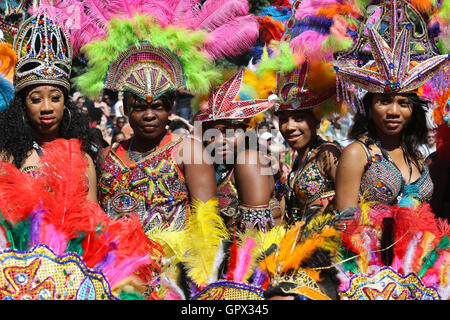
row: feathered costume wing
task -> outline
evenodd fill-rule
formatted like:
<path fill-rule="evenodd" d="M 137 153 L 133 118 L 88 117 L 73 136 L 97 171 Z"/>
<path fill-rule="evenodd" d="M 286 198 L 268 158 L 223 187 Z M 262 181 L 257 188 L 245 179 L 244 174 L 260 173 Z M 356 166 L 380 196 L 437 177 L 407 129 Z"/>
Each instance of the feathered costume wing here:
<path fill-rule="evenodd" d="M 392 207 L 378 204 L 367 206 L 363 204 L 364 210 L 356 210 L 356 219 L 346 223 L 346 227 L 342 237 L 343 245 L 343 254 L 340 294 L 343 299 L 374 299 L 374 288 L 382 295 L 384 288 L 380 279 L 387 274 L 395 280 L 396 292 L 389 297 L 383 296 L 388 299 L 448 299 L 449 288 L 447 279 L 450 265 L 449 256 L 450 247 L 448 223 L 436 218 L 432 212 L 429 204 L 421 204 L 417 206 L 402 206 L 396 205 Z M 358 287 L 356 279 L 361 277 L 369 278 L 367 289 L 362 286 Z M 409 285 L 415 287 L 416 295 L 403 295 L 403 290 Z M 366 294 L 368 289 L 372 294 Z"/>
<path fill-rule="evenodd" d="M 1 250 L 17 250 L 17 252 L 31 252 L 38 247 L 47 246 L 58 258 L 70 254 L 76 254 L 88 269 L 102 273 L 113 288 L 129 277 L 135 276 L 135 272 L 142 267 L 149 266 L 157 271 L 158 266 L 154 259 L 162 254 L 162 248 L 156 243 L 147 238 L 142 229 L 138 217 L 130 220 L 112 221 L 101 209 L 99 205 L 86 198 L 88 187 L 86 170 L 87 162 L 80 150 L 80 142 L 76 140 L 59 139 L 43 145 L 44 153 L 36 178 L 7 163 L 1 163 L 0 176 L 0 209 L 1 213 L 0 234 Z"/>

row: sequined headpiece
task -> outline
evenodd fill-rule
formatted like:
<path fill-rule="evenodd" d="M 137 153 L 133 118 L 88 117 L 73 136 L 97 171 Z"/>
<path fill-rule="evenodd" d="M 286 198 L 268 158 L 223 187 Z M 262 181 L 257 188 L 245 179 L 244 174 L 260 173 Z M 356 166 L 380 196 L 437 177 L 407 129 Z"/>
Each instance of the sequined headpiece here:
<path fill-rule="evenodd" d="M 44 14 L 40 16 L 33 16 L 25 21 L 21 26 L 14 41 L 13 47 L 16 52 L 18 61 L 15 69 L 14 82 L 15 89 L 17 92 L 28 86 L 38 84 L 49 84 L 60 85 L 68 91 L 70 90 L 70 80 L 72 57 L 72 47 L 68 35 L 54 22 L 49 20 Z"/>
<path fill-rule="evenodd" d="M 219 281 L 213 283 L 209 285 L 194 297 L 192 298 L 195 300 L 264 300 L 263 294 L 264 290 L 260 287 L 258 287 L 247 284 L 230 281 Z"/>
<path fill-rule="evenodd" d="M 356 300 L 440 300 L 440 297 L 436 289 L 425 285 L 416 274 L 412 273 L 407 276 L 403 276 L 391 268 L 384 267 L 371 276 L 365 275 L 355 275 L 350 280 L 348 289 L 340 293 L 341 299 Z"/>
<path fill-rule="evenodd" d="M 239 95 L 243 80 L 245 68 L 242 68 L 226 81 L 210 95 L 207 108 L 196 116 L 195 121 L 211 121 L 228 119 L 231 120 L 240 120 L 252 117 L 267 110 L 273 106 L 273 102 L 266 100 L 268 99 L 244 100 L 239 100 Z"/>
<path fill-rule="evenodd" d="M 18 2 L 16 6 L 11 6 L 11 4 L 7 1 L 5 1 L 4 15 L 0 17 L 0 30 L 4 31 L 9 34 L 14 36 L 15 35 L 16 35 L 19 29 L 19 26 L 16 21 L 12 22 L 7 19 L 10 17 L 14 15 L 19 15 L 23 19 L 24 15 L 25 17 L 25 12 L 24 7 L 27 1 L 25 0 L 20 0 L 19 3 Z"/>
<path fill-rule="evenodd" d="M 143 42 L 138 45 L 131 46 L 119 55 L 117 59 L 113 61 L 108 70 L 107 76 L 105 80 L 105 88 L 117 91 L 129 91 L 149 102 L 153 101 L 163 94 L 171 90 L 178 90 L 184 88 L 185 84 L 184 73 L 183 68 L 178 58 L 171 52 L 161 47 L 157 48 L 147 42 Z"/>
<path fill-rule="evenodd" d="M 370 92 L 381 93 L 403 93 L 413 91 L 431 79 L 434 74 L 448 61 L 448 55 L 440 55 L 433 40 L 428 35 L 428 28 L 422 16 L 414 7 L 404 0 L 390 0 L 384 2 L 382 7 L 372 7 L 367 14 L 352 48 L 345 52 L 337 54 L 337 60 L 335 68 L 342 89 L 348 88 L 351 83 Z M 381 11 L 380 18 L 371 18 L 375 13 Z"/>
<path fill-rule="evenodd" d="M 267 289 L 264 294 L 267 299 L 275 295 L 292 295 L 300 297 L 305 300 L 307 299 L 312 300 L 332 300 L 324 293 L 323 293 L 317 282 L 306 272 L 299 269 L 295 274 L 291 275 L 282 275 L 284 276 L 277 275 L 272 278 L 270 286 Z"/>
<path fill-rule="evenodd" d="M 307 60 L 298 68 L 287 74 L 281 73 L 282 72 L 277 73 L 277 77 L 276 94 L 278 98 L 279 107 L 278 110 L 303 110 L 312 108 L 319 105 L 325 101 L 331 98 L 335 95 L 335 91 L 334 87 L 324 91 L 325 92 L 314 92 L 305 86 L 306 79 L 309 67 L 309 63 Z"/>
<path fill-rule="evenodd" d="M 82 258 L 77 253 L 67 253 L 62 256 L 57 255 L 49 248 L 44 245 L 40 245 L 28 251 L 7 250 L 0 253 L 0 257 L 2 273 L 0 275 L 0 300 L 119 300 L 113 294 L 109 283 L 104 274 L 98 271 L 88 268 Z"/>

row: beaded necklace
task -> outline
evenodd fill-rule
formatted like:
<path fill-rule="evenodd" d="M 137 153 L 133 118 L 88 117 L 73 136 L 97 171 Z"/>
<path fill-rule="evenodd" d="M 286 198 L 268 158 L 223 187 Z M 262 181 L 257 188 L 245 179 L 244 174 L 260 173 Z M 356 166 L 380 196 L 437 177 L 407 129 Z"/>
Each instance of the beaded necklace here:
<path fill-rule="evenodd" d="M 153 148 L 146 152 L 142 153 L 136 152 L 131 150 L 134 142 L 135 141 L 135 137 L 132 137 L 128 147 L 127 149 L 129 158 L 134 161 L 137 162 L 146 157 L 155 151 L 160 144 L 164 139 L 167 134 L 167 131 L 165 131 L 165 133 L 161 140 L 159 144 L 153 147 Z"/>

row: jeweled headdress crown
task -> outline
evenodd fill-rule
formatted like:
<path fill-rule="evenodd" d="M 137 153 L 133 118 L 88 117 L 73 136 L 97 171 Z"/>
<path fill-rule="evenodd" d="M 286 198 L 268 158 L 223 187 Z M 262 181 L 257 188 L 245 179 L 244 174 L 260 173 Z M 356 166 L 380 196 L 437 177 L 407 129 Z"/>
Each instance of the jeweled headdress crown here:
<path fill-rule="evenodd" d="M 50 20 L 44 15 L 39 16 L 33 16 L 25 21 L 21 26 L 14 41 L 13 47 L 16 52 L 18 61 L 15 69 L 14 82 L 15 89 L 17 92 L 28 86 L 38 84 L 50 84 L 59 85 L 70 91 L 70 80 L 72 57 L 72 47 L 68 36 L 65 31 L 59 27 L 57 23 Z"/>
<path fill-rule="evenodd" d="M 208 101 L 208 107 L 196 116 L 196 121 L 211 121 L 225 119 L 235 119 L 237 120 L 249 118 L 267 110 L 273 106 L 273 102 L 269 101 L 266 99 L 239 100 L 239 94 L 241 90 L 245 69 L 243 67 L 233 75 L 211 94 Z"/>
<path fill-rule="evenodd" d="M 433 39 L 429 37 L 427 25 L 421 15 L 414 7 L 404 0 L 387 0 L 380 6 L 372 6 L 368 8 L 365 19 L 362 24 L 355 42 L 352 48 L 346 52 L 338 53 L 335 69 L 339 79 L 338 83 L 344 90 L 349 87 L 348 83 L 352 83 L 370 92 L 383 93 L 401 93 L 413 91 L 431 79 L 434 74 L 448 61 L 448 55 L 440 55 Z"/>
<path fill-rule="evenodd" d="M 141 42 L 140 44 L 131 46 L 126 50 L 120 54 L 118 58 L 111 63 L 105 81 L 105 88 L 116 91 L 130 91 L 140 97 L 150 102 L 165 93 L 171 90 L 178 90 L 184 88 L 185 82 L 183 67 L 178 58 L 171 52 L 161 47 L 157 48 L 147 42 Z"/>

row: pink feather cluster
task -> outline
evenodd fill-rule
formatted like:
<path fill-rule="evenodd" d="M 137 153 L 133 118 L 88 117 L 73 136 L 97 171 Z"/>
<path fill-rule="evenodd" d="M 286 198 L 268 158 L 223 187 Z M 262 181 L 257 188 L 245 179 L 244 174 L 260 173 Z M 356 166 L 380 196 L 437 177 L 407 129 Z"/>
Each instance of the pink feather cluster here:
<path fill-rule="evenodd" d="M 106 36 L 109 21 L 114 17 L 131 18 L 137 14 L 150 16 L 163 26 L 172 25 L 192 30 L 205 30 L 209 33 L 208 42 L 206 50 L 213 59 L 240 54 L 250 49 L 259 36 L 259 25 L 256 17 L 248 14 L 249 6 L 247 0 L 111 0 L 42 0 L 40 6 L 32 11 L 36 14 L 41 14 L 45 12 L 49 18 L 55 21 L 59 21 L 62 26 L 70 35 L 74 50 L 74 55 L 79 54 L 79 49 L 84 45 L 96 39 L 101 39 Z"/>
<path fill-rule="evenodd" d="M 103 272 L 112 286 L 131 275 L 143 266 L 149 266 L 157 271 L 159 265 L 150 257 L 163 255 L 161 246 L 147 238 L 142 228 L 138 217 L 113 221 L 103 211 L 98 204 L 87 199 L 87 179 L 86 172 L 87 162 L 81 152 L 79 140 L 58 139 L 42 146 L 45 152 L 41 159 L 43 164 L 35 178 L 26 173 L 22 172 L 9 163 L 1 163 L 0 178 L 0 209 L 4 218 L 13 225 L 26 220 L 30 221 L 30 229 L 24 231 L 30 233 L 30 247 L 43 244 L 52 249 L 56 254 L 61 255 L 65 253 L 70 241 L 82 237 L 81 246 L 83 250 L 82 257 L 87 266 Z M 5 230 L 0 230 L 3 235 Z"/>

